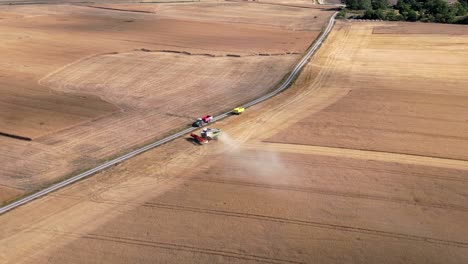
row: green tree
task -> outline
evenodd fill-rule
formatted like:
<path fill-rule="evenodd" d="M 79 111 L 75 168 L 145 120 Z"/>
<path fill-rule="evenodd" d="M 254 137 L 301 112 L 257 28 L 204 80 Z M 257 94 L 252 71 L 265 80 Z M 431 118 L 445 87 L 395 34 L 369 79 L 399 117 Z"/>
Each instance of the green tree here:
<path fill-rule="evenodd" d="M 428 0 L 403 0 L 404 2 L 408 4 L 411 8 L 412 9 L 416 11 L 421 11 L 421 9 L 423 5 L 424 2 Z"/>
<path fill-rule="evenodd" d="M 448 4 L 443 0 L 428 0 L 424 2 L 424 9 L 429 13 L 433 15 L 441 14 L 445 14 L 448 13 L 449 9 Z"/>
<path fill-rule="evenodd" d="M 374 19 L 376 18 L 376 14 L 374 10 L 370 9 L 369 9 L 367 10 L 366 10 L 363 16 L 362 17 L 362 18 L 367 19 Z"/>
<path fill-rule="evenodd" d="M 356 10 L 360 8 L 359 7 L 358 0 L 344 0 L 341 2 L 347 6 L 345 7 L 352 10 Z"/>
<path fill-rule="evenodd" d="M 456 2 L 458 3 L 453 4 L 452 8 L 454 9 L 454 12 L 456 16 L 463 16 L 467 14 L 468 10 L 468 8 L 464 6 L 461 2 Z"/>
<path fill-rule="evenodd" d="M 341 9 L 343 10 L 340 10 L 336 17 L 338 19 L 342 19 L 346 18 L 346 9 Z"/>
<path fill-rule="evenodd" d="M 385 20 L 393 21 L 397 21 L 402 20 L 402 19 L 401 15 L 397 14 L 394 10 L 388 10 L 386 14 Z"/>
<path fill-rule="evenodd" d="M 456 23 L 461 24 L 468 24 L 468 16 L 466 16 L 462 18 L 457 21 Z"/>
<path fill-rule="evenodd" d="M 372 4 L 371 0 L 342 0 L 342 1 L 346 6 L 348 9 L 353 10 L 366 10 L 372 8 Z"/>
<path fill-rule="evenodd" d="M 367 10 L 372 9 L 372 4 L 371 0 L 359 0 L 360 4 L 360 9 Z"/>
<path fill-rule="evenodd" d="M 406 19 L 407 21 L 411 21 L 413 22 L 418 20 L 419 18 L 419 16 L 417 12 L 411 9 L 410 9 L 407 14 Z"/>
<path fill-rule="evenodd" d="M 455 9 L 450 7 L 444 0 L 428 0 L 424 2 L 424 5 L 425 13 L 434 17 L 434 22 L 449 23 L 451 23 L 455 21 Z"/>
<path fill-rule="evenodd" d="M 375 19 L 379 19 L 381 20 L 385 19 L 386 15 L 386 13 L 384 9 L 377 9 L 375 12 Z"/>
<path fill-rule="evenodd" d="M 407 13 L 412 9 L 410 4 L 409 4 L 402 0 L 398 0 L 396 5 L 395 6 L 395 7 L 400 13 L 401 14 L 405 12 Z"/>
<path fill-rule="evenodd" d="M 381 9 L 387 9 L 388 5 L 388 1 L 386 0 L 372 0 L 372 8 L 376 10 Z"/>
<path fill-rule="evenodd" d="M 463 6 L 465 10 L 468 10 L 468 0 L 458 0 L 458 3 Z"/>

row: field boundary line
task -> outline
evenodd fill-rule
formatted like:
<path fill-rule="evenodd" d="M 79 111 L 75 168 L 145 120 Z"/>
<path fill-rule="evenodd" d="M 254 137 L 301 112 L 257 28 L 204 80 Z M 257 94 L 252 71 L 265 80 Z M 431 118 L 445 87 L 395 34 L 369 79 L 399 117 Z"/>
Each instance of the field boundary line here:
<path fill-rule="evenodd" d="M 241 146 L 246 149 L 261 149 L 267 151 L 277 151 L 289 153 L 299 153 L 315 155 L 348 157 L 348 158 L 380 161 L 387 162 L 393 162 L 397 161 L 401 163 L 419 165 L 426 165 L 430 164 L 434 167 L 450 168 L 455 169 L 468 169 L 468 161 L 461 159 L 447 158 L 432 156 L 428 156 L 385 151 L 364 149 L 357 149 L 342 147 L 311 145 L 296 143 L 280 142 L 264 141 L 261 143 L 252 143 Z"/>

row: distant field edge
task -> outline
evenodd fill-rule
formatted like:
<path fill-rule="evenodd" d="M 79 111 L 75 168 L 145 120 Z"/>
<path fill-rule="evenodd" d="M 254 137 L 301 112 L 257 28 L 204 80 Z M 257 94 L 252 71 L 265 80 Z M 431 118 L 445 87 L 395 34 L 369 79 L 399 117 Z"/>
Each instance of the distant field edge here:
<path fill-rule="evenodd" d="M 71 177 L 67 178 L 48 187 L 23 197 L 19 197 L 0 207 L 0 215 L 5 213 L 39 198 L 73 183 L 77 182 L 90 176 L 129 159 L 168 142 L 172 141 L 189 133 L 198 129 L 195 127 L 190 127 L 158 140 L 149 144 L 107 161 L 98 166 Z M 291 72 L 287 73 L 279 87 L 268 93 L 241 106 L 247 108 L 260 103 L 278 94 L 288 88 L 294 81 L 303 68 L 318 49 L 331 31 L 335 23 L 335 18 L 338 12 L 335 12 L 330 18 L 327 24 L 319 35 L 305 53 L 303 57 L 293 69 Z M 214 118 L 213 122 L 221 120 L 231 115 L 230 111 L 219 115 Z"/>

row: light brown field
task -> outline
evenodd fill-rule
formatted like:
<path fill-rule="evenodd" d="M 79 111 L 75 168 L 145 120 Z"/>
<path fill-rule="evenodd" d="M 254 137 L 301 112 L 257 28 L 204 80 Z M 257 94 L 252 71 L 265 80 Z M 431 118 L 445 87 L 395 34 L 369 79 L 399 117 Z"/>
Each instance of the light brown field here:
<path fill-rule="evenodd" d="M 0 182 L 4 189 L 0 201 L 8 200 L 43 187 L 74 172 L 94 166 L 104 160 L 192 123 L 200 115 L 217 113 L 228 110 L 273 88 L 283 77 L 317 36 L 332 12 L 322 7 L 308 8 L 228 2 L 196 2 L 161 4 L 97 4 L 93 7 L 76 5 L 0 5 L 0 51 L 2 55 L 0 66 Z M 32 139 L 27 141 L 10 138 L 1 133 Z M 151 13 L 132 12 L 155 9 Z"/>
<path fill-rule="evenodd" d="M 163 18 L 166 17 L 171 18 L 175 16 L 180 19 L 193 21 L 208 22 L 215 20 L 221 22 L 236 24 L 256 26 L 271 26 L 298 31 L 308 31 L 321 30 L 323 24 L 328 21 L 328 17 L 319 14 L 318 10 L 325 11 L 333 7 L 327 6 L 319 6 L 314 4 L 309 1 L 290 1 L 287 3 L 277 3 L 269 1 L 256 3 L 243 1 L 231 1 L 227 2 L 220 2 L 215 5 L 213 3 L 203 2 L 184 4 L 151 5 L 131 4 L 114 4 L 110 5 L 102 4 L 91 5 L 94 7 L 115 8 L 122 10 L 152 12 Z M 268 45 L 262 48 L 272 48 Z"/>
<path fill-rule="evenodd" d="M 383 23 L 338 23 L 326 42 L 303 71 L 293 87 L 273 99 L 248 109 L 243 115 L 227 119 L 215 124 L 226 132 L 219 142 L 203 146 L 192 145 L 183 138 L 148 152 L 113 168 L 6 214 L 0 217 L 0 261 L 6 263 L 82 263 L 84 258 L 90 263 L 155 263 L 257 263 L 466 263 L 468 259 L 468 232 L 466 221 L 468 217 L 468 163 L 462 150 L 468 148 L 468 142 L 459 135 L 468 125 L 462 117 L 464 109 L 459 100 L 467 96 L 468 78 L 457 73 L 466 69 L 466 49 L 458 49 L 458 42 L 468 46 L 468 36 L 421 35 L 410 37 L 404 34 L 384 35 L 371 33 Z M 435 70 L 435 59 L 446 66 L 441 70 Z M 357 128 L 350 129 L 339 126 L 350 122 Z M 433 134 L 430 140 L 424 138 L 428 132 Z M 393 86 L 401 77 L 405 81 Z M 395 132 L 389 131 L 389 122 Z"/>
<path fill-rule="evenodd" d="M 430 35 L 418 35 L 372 34 L 374 28 L 363 26 L 353 32 L 356 38 L 349 41 L 360 41 L 363 48 L 355 51 L 354 55 L 343 60 L 343 64 L 350 63 L 346 60 L 355 60 L 347 75 L 339 79 L 348 92 L 347 96 L 318 114 L 310 115 L 268 140 L 276 142 L 358 149 L 468 160 L 467 146 L 468 142 L 468 82 L 466 77 L 468 61 L 466 54 L 466 35 L 452 36 L 453 32 L 461 35 L 465 30 L 455 31 L 455 27 L 445 35 L 434 36 Z M 422 25 L 416 24 L 411 26 L 403 24 L 398 26 L 387 26 L 391 28 L 401 28 L 404 32 L 420 30 Z M 392 39 L 399 45 L 400 49 L 395 49 L 395 45 Z"/>
<path fill-rule="evenodd" d="M 417 34 L 455 35 L 464 35 L 468 34 L 468 29 L 466 26 L 460 25 L 438 24 L 434 24 L 430 27 L 429 27 L 423 23 L 417 23 L 410 26 L 402 24 L 398 24 L 374 27 L 373 32 L 375 34 L 414 34 L 419 35 Z"/>

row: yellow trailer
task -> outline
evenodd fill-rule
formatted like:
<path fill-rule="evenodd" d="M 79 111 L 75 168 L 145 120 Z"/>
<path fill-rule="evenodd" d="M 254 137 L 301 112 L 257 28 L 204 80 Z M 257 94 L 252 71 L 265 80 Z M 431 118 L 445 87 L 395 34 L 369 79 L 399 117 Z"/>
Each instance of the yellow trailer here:
<path fill-rule="evenodd" d="M 232 113 L 235 114 L 239 115 L 240 114 L 245 111 L 245 108 L 241 107 L 237 107 L 233 109 Z"/>

